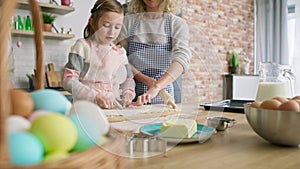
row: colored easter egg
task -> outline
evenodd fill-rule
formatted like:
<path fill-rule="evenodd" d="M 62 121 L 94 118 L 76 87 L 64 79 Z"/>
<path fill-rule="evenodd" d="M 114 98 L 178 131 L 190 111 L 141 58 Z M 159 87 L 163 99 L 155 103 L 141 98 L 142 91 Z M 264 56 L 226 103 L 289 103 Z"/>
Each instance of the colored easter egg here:
<path fill-rule="evenodd" d="M 106 135 L 108 133 L 110 125 L 106 116 L 103 112 L 101 108 L 97 105 L 91 102 L 83 100 L 79 100 L 74 102 L 70 111 L 70 115 L 73 114 L 82 114 L 91 120 L 97 125 L 100 130 L 102 135 Z"/>
<path fill-rule="evenodd" d="M 108 138 L 106 136 L 102 136 L 98 144 L 99 145 L 103 145 L 108 142 Z"/>
<path fill-rule="evenodd" d="M 20 47 L 22 46 L 22 42 L 21 41 L 17 41 L 17 47 L 21 48 Z"/>
<path fill-rule="evenodd" d="M 72 150 L 75 151 L 82 151 L 87 149 L 92 146 L 96 145 L 100 140 L 102 135 L 101 136 L 101 132 L 95 123 L 90 119 L 84 115 L 82 114 L 73 114 L 68 117 L 72 120 L 76 127 L 78 136 L 76 143 Z"/>
<path fill-rule="evenodd" d="M 21 116 L 16 115 L 12 115 L 8 117 L 7 122 L 7 133 L 13 133 L 27 131 L 31 126 L 31 125 L 30 121 L 25 118 Z"/>
<path fill-rule="evenodd" d="M 77 138 L 77 132 L 76 127 L 73 123 L 68 117 L 58 113 L 49 113 L 51 114 L 44 115 L 40 117 L 33 121 L 30 130 L 35 136 L 39 138 L 43 145 L 44 149 L 46 153 L 49 153 L 57 151 L 66 152 L 72 149 L 74 146 L 76 142 Z"/>
<path fill-rule="evenodd" d="M 33 112 L 29 115 L 28 119 L 31 123 L 32 122 L 39 117 L 40 117 L 47 114 L 52 113 L 50 111 L 42 110 L 37 110 Z"/>
<path fill-rule="evenodd" d="M 43 158 L 43 162 L 49 162 L 58 160 L 68 157 L 68 153 L 66 152 L 55 152 L 45 155 L 44 160 Z"/>
<path fill-rule="evenodd" d="M 43 153 L 44 153 L 42 144 L 41 143 L 34 135 L 28 132 L 18 132 L 20 133 L 15 133 L 9 134 L 8 142 L 9 146 L 9 156 L 10 154 L 12 164 L 17 165 L 28 165 L 37 164 L 41 162 L 43 158 Z"/>
<path fill-rule="evenodd" d="M 55 90 L 49 89 L 45 89 L 43 90 L 38 90 L 31 93 L 32 98 L 34 102 L 34 110 L 45 110 L 53 112 L 57 112 L 62 114 L 66 114 L 68 111 L 70 107 L 70 103 L 68 99 L 62 94 L 59 92 Z"/>
<path fill-rule="evenodd" d="M 34 103 L 32 98 L 30 94 L 30 93 L 27 92 L 23 90 L 19 89 L 13 89 L 9 92 L 11 92 L 12 112 L 13 114 L 25 117 L 29 116 L 31 112 L 32 112 L 34 107 Z"/>

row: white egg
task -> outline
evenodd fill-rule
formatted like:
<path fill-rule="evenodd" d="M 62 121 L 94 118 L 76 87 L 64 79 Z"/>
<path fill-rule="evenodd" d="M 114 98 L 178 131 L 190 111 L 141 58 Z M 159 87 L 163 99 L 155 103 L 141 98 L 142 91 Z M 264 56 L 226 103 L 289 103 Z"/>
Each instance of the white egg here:
<path fill-rule="evenodd" d="M 30 121 L 25 118 L 21 116 L 16 115 L 12 115 L 8 117 L 7 122 L 7 133 L 13 133 L 27 131 L 31 126 L 31 125 Z"/>

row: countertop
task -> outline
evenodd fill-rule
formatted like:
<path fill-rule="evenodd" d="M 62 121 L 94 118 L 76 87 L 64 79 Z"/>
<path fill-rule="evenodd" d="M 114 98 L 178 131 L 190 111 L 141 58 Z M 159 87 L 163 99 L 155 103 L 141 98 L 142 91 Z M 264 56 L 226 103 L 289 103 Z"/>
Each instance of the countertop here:
<path fill-rule="evenodd" d="M 295 169 L 300 168 L 300 148 L 296 147 L 285 147 L 271 144 L 263 139 L 255 133 L 249 125 L 244 114 L 227 112 L 229 113 L 223 113 L 223 117 L 234 118 L 237 123 L 231 128 L 224 131 L 220 131 L 213 135 L 209 140 L 204 143 L 193 143 L 176 145 L 175 147 L 163 154 L 152 157 L 144 158 L 127 158 L 127 163 L 128 169 L 177 169 L 181 168 L 188 169 L 194 169 L 198 168 L 209 169 L 264 169 Z M 203 123 L 206 118 L 215 112 L 200 110 L 197 117 L 198 122 Z M 220 112 L 216 112 L 216 114 L 220 114 Z"/>

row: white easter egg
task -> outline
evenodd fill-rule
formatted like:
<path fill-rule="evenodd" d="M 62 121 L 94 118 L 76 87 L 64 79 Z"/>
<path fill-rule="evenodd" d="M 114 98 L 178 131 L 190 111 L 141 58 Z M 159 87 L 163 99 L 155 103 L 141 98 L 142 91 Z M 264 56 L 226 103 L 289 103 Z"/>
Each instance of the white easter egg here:
<path fill-rule="evenodd" d="M 25 118 L 21 116 L 16 115 L 12 115 L 8 117 L 7 122 L 7 133 L 13 133 L 27 131 L 31 126 L 31 125 L 30 121 Z"/>

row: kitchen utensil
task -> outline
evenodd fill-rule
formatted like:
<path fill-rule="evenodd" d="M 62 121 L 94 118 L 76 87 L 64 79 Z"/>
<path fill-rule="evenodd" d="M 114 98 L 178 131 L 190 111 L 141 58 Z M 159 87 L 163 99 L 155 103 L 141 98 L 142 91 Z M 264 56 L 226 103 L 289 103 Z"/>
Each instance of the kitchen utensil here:
<path fill-rule="evenodd" d="M 208 126 L 200 124 L 197 124 L 197 132 L 190 138 L 163 138 L 167 140 L 167 142 L 178 143 L 190 143 L 197 142 L 202 143 L 209 139 L 216 131 L 215 128 Z M 146 125 L 140 128 L 140 132 L 142 133 L 150 136 L 159 135 L 161 128 L 162 123 L 154 123 L 156 124 L 152 124 Z"/>
<path fill-rule="evenodd" d="M 299 132 L 300 126 L 300 112 L 299 112 L 272 110 L 263 109 L 259 108 L 255 108 L 251 107 L 251 104 L 245 104 L 245 114 L 248 122 L 254 131 L 260 136 L 269 142 L 280 145 L 291 146 L 300 146 L 300 136 Z"/>
<path fill-rule="evenodd" d="M 114 106 L 116 106 L 116 108 L 121 109 L 125 108 L 116 100 L 114 100 Z"/>
<path fill-rule="evenodd" d="M 60 72 L 56 71 L 55 72 L 54 65 L 53 63 L 49 63 L 48 66 L 49 71 L 47 72 L 46 73 L 47 84 L 49 88 L 57 88 L 62 87 L 62 84 Z"/>
<path fill-rule="evenodd" d="M 141 134 L 135 134 L 128 139 L 127 150 L 128 153 L 133 154 L 136 152 L 141 152 L 145 153 L 152 152 L 158 152 L 162 153 L 166 152 L 167 146 L 167 142 L 163 139 L 158 136 L 152 136 L 146 135 L 142 136 Z"/>
<path fill-rule="evenodd" d="M 257 93 L 256 97 L 256 101 L 262 101 L 266 100 L 271 99 L 274 97 L 283 97 L 287 98 L 293 96 L 293 82 L 294 76 L 289 66 L 285 66 L 274 63 L 268 62 L 264 62 L 266 63 L 260 63 L 259 70 L 260 79 Z"/>
<path fill-rule="evenodd" d="M 233 127 L 236 122 L 235 123 L 235 119 L 231 119 L 224 117 L 208 117 L 207 120 L 207 125 L 212 127 L 216 128 L 217 131 L 223 131 L 227 129 L 228 128 Z"/>
<path fill-rule="evenodd" d="M 178 108 L 177 107 L 175 103 L 175 101 L 173 97 L 164 89 L 163 89 L 161 90 L 160 90 L 158 94 L 162 99 L 165 103 L 166 104 L 174 109 Z"/>

